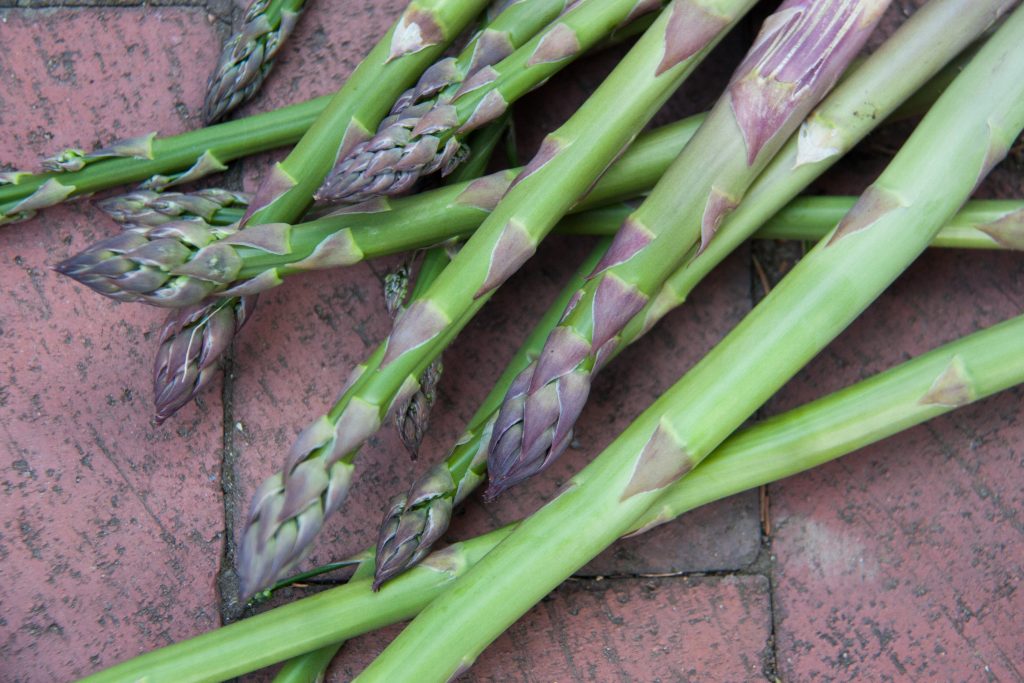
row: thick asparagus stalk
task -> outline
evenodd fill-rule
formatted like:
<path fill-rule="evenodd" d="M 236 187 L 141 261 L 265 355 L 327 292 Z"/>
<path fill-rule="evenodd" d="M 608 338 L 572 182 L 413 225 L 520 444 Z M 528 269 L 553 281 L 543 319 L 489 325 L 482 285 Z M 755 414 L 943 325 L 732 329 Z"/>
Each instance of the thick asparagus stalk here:
<path fill-rule="evenodd" d="M 502 114 L 509 105 L 545 81 L 631 18 L 637 8 L 650 8 L 648 3 L 638 3 L 634 0 L 588 0 L 577 4 L 542 31 L 496 63 L 483 66 L 452 91 L 447 91 L 435 101 L 409 108 L 398 114 L 376 136 L 347 155 L 332 171 L 315 196 L 322 202 L 359 202 L 375 196 L 402 194 L 420 177 L 438 171 L 445 175 L 465 157 L 462 140 L 465 135 Z"/>
<path fill-rule="evenodd" d="M 878 296 L 921 251 L 994 165 L 1003 158 L 1024 124 L 1024 11 L 1018 10 L 1006 21 L 935 104 L 894 159 L 832 233 L 821 241 L 720 344 L 648 409 L 594 461 L 571 480 L 560 495 L 524 522 L 441 597 L 433 601 L 359 678 L 363 680 L 442 680 L 469 666 L 483 648 L 532 605 L 628 529 L 676 479 L 691 470 Z M 959 404 L 974 396 L 971 373 L 961 363 L 951 362 L 925 401 Z"/>
<path fill-rule="evenodd" d="M 454 506 L 466 498 L 485 477 L 487 448 L 504 395 L 516 391 L 515 384 L 519 377 L 539 356 L 547 335 L 556 327 L 573 292 L 567 288 L 558 298 L 533 331 L 485 400 L 444 462 L 434 467 L 412 485 L 407 493 L 396 498 L 381 524 L 377 549 L 375 587 L 419 562 L 446 530 Z M 930 245 L 963 248 L 1024 248 L 1024 215 L 1019 202 L 992 200 L 968 203 L 938 234 Z M 794 201 L 756 233 L 755 237 L 817 241 L 826 235 L 854 205 L 855 197 L 815 197 Z M 728 252 L 711 248 L 700 256 L 700 268 L 683 267 L 670 276 L 654 301 L 681 301 Z M 611 236 L 632 209 L 627 205 L 592 211 L 567 218 L 561 224 L 567 230 Z M 613 359 L 675 307 L 670 305 L 652 304 L 626 326 L 609 358 Z M 989 215 L 981 207 L 990 203 L 995 213 Z M 977 227 L 982 217 L 991 233 Z M 1018 247 L 1006 247 L 1016 242 Z"/>
<path fill-rule="evenodd" d="M 437 464 L 411 485 L 408 491 L 393 498 L 380 526 L 376 550 L 374 589 L 419 562 L 448 528 L 454 506 L 461 502 L 483 479 L 486 472 L 487 442 L 503 397 L 517 375 L 537 357 L 550 331 L 558 324 L 563 308 L 608 247 L 610 240 L 604 239 L 594 248 L 513 357 L 492 390 L 484 400 L 445 460 Z"/>
<path fill-rule="evenodd" d="M 795 139 L 790 140 L 770 164 L 762 155 L 751 165 L 747 141 L 734 121 L 734 101 L 753 94 L 747 83 L 762 67 L 741 66 L 728 90 L 702 127 L 643 205 L 624 222 L 608 256 L 578 295 L 560 326 L 553 332 L 543 356 L 547 365 L 535 364 L 517 392 L 511 393 L 491 442 L 489 495 L 494 495 L 545 468 L 559 455 L 559 438 L 570 431 L 585 402 L 593 378 L 623 341 L 619 335 L 635 316 L 645 330 L 667 309 L 677 306 L 711 268 L 920 87 L 994 21 L 1006 3 L 1001 0 L 980 3 L 969 0 L 939 0 L 923 8 L 822 102 Z M 786 126 L 778 132 L 788 135 L 818 97 L 809 93 L 804 100 L 788 100 L 795 108 Z M 840 1 L 835 19 L 847 16 L 859 25 L 848 28 L 862 39 L 871 25 L 861 23 L 854 6 Z M 685 262 L 690 270 L 684 288 L 662 288 L 667 278 Z M 827 29 L 792 23 L 796 35 L 815 42 Z M 806 52 L 807 66 L 824 89 L 831 79 Z M 808 140 L 826 140 L 830 151 L 814 156 L 808 151 Z M 844 60 L 842 52 L 823 55 L 826 62 L 835 57 L 833 78 Z M 550 397 L 570 392 L 578 397 L 575 402 L 551 402 Z M 780 135 L 759 152 L 771 153 L 784 143 Z M 804 3 L 786 3 L 778 12 L 786 17 Z M 792 64 L 782 74 L 804 83 L 804 79 Z M 764 88 L 769 92 L 787 81 L 767 79 Z M 860 42 L 845 43 L 847 58 Z M 957 32 L 948 30 L 951 19 L 959 23 Z M 764 110 L 772 117 L 779 117 L 776 107 Z M 868 5 L 874 13 L 882 8 L 883 3 Z M 815 131 L 827 125 L 827 138 Z M 871 118 L 859 114 L 867 109 L 875 113 Z M 747 187 L 762 167 L 763 171 L 751 187 Z M 825 8 L 829 5 L 813 4 L 810 9 Z"/>
<path fill-rule="evenodd" d="M 640 533 L 709 502 L 810 469 L 962 405 L 1024 382 L 1024 354 L 1020 354 L 1024 315 L 952 342 L 843 390 L 747 428 L 730 437 L 686 477 L 669 486 L 628 529 L 629 533 Z M 427 560 L 374 593 L 369 578 L 354 577 L 351 582 L 176 644 L 143 655 L 86 679 L 91 683 L 140 679 L 181 682 L 223 680 L 415 616 L 513 532 L 511 525 L 433 553 Z M 964 368 L 971 378 L 970 393 L 949 394 L 945 380 L 951 367 Z M 374 564 L 369 558 L 360 569 Z"/>
<path fill-rule="evenodd" d="M 241 19 L 240 24 L 224 46 L 217 65 L 210 77 L 204 104 L 203 115 L 208 125 L 222 118 L 232 110 L 253 97 L 272 68 L 275 56 L 294 28 L 306 4 L 306 0 L 252 0 Z"/>
<path fill-rule="evenodd" d="M 339 507 L 359 448 L 376 431 L 393 405 L 416 386 L 416 379 L 502 283 L 532 254 L 536 245 L 571 204 L 592 184 L 751 1 L 739 0 L 715 3 L 716 12 L 731 11 L 730 16 L 708 15 L 705 6 L 692 0 L 677 0 L 671 9 L 656 21 L 603 84 L 564 126 L 552 134 L 493 212 L 429 289 L 399 317 L 391 336 L 352 374 L 345 392 L 332 409 L 303 432 L 292 449 L 282 475 L 277 475 L 257 492 L 244 536 L 239 569 L 244 598 L 272 582 L 301 555 L 327 515 Z M 705 23 L 693 22 L 687 30 L 666 31 L 681 14 L 684 18 L 705 17 Z"/>

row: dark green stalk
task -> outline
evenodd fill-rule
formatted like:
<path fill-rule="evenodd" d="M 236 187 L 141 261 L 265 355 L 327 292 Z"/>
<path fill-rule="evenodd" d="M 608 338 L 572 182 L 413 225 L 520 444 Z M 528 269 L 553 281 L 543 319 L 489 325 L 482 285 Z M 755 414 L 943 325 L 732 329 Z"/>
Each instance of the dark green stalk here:
<path fill-rule="evenodd" d="M 668 487 L 627 531 L 638 534 L 701 505 L 802 472 L 953 409 L 948 400 L 935 400 L 946 386 L 941 380 L 952 366 L 966 367 L 972 379 L 969 400 L 978 400 L 1024 381 L 1024 355 L 1019 352 L 1024 326 L 1024 315 L 946 345 L 836 393 L 750 427 L 730 437 L 685 478 Z M 354 577 L 348 584 L 325 591 L 201 635 L 136 657 L 86 679 L 84 683 L 105 683 L 145 679 L 153 683 L 217 681 L 238 676 L 281 661 L 415 616 L 513 532 L 514 524 L 434 553 L 418 566 L 387 583 L 380 592 L 373 592 L 369 576 Z M 373 561 L 368 558 L 359 571 L 372 571 Z"/>

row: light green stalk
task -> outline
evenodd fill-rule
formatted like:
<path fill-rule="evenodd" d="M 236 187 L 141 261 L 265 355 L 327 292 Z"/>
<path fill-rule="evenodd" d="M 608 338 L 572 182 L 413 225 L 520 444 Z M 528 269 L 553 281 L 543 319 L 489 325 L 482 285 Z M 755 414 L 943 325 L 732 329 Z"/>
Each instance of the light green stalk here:
<path fill-rule="evenodd" d="M 439 170 L 445 175 L 465 157 L 462 141 L 465 135 L 501 115 L 512 103 L 543 83 L 639 13 L 653 9 L 648 3 L 639 3 L 635 0 L 588 0 L 575 4 L 545 28 L 502 58 L 480 67 L 463 82 L 445 92 L 435 101 L 412 107 L 399 114 L 365 144 L 352 149 L 332 171 L 315 196 L 323 202 L 359 202 L 375 196 L 399 194 L 409 190 L 419 177 Z M 426 74 L 428 87 L 424 91 L 435 90 L 444 79 L 434 74 Z M 519 11 L 513 4 L 506 12 Z M 539 13 L 553 8 L 532 10 Z M 542 0 L 529 0 L 530 5 Z"/>
<path fill-rule="evenodd" d="M 802 472 L 948 411 L 965 398 L 944 382 L 950 367 L 965 368 L 972 379 L 968 400 L 978 400 L 1024 381 L 1024 354 L 1019 353 L 1024 327 L 1024 315 L 946 345 L 836 393 L 750 427 L 730 437 L 686 477 L 668 487 L 627 531 L 635 534 L 710 502 Z M 372 591 L 368 573 L 374 564 L 369 558 L 347 585 L 337 587 L 124 662 L 86 679 L 86 683 L 106 683 L 141 680 L 181 683 L 224 680 L 413 617 L 468 571 L 514 530 L 512 525 L 435 552 L 425 562 L 388 583 L 378 594 Z"/>
<path fill-rule="evenodd" d="M 716 13 L 704 24 L 691 24 L 688 30 L 666 31 L 679 7 L 705 12 L 707 7 L 692 0 L 679 0 L 656 21 L 603 84 L 565 125 L 547 138 L 540 151 L 484 223 L 422 297 L 400 316 L 391 335 L 352 375 L 344 393 L 330 411 L 305 430 L 291 450 L 284 470 L 256 493 L 241 547 L 239 572 L 247 596 L 274 582 L 311 541 L 328 513 L 340 507 L 359 448 L 379 428 L 391 407 L 416 388 L 416 379 L 502 283 L 532 254 L 538 242 L 620 153 L 702 57 L 748 6 L 752 0 L 715 1 L 715 10 L 732 12 L 726 17 Z"/>
<path fill-rule="evenodd" d="M 888 167 L 833 232 L 801 260 L 773 291 L 712 351 L 625 430 L 602 454 L 569 482 L 558 497 L 539 510 L 423 611 L 359 677 L 360 681 L 445 680 L 468 667 L 490 642 L 551 590 L 634 525 L 674 481 L 694 467 L 857 316 L 917 257 L 998 160 L 1003 158 L 1024 124 L 1024 11 L 1018 10 L 1005 22 L 936 103 Z M 959 404 L 976 393 L 970 369 L 953 362 L 937 386 L 940 402 Z"/>
<path fill-rule="evenodd" d="M 564 307 L 606 250 L 611 241 L 604 239 L 597 244 L 522 344 L 476 412 L 444 461 L 437 464 L 411 485 L 408 491 L 393 498 L 380 526 L 376 551 L 375 588 L 419 562 L 448 528 L 454 506 L 461 502 L 485 478 L 487 454 L 486 446 L 499 408 L 506 392 L 520 372 L 537 358 L 550 331 L 557 325 Z"/>
<path fill-rule="evenodd" d="M 525 380 L 520 376 L 539 356 L 548 335 L 560 322 L 564 309 L 574 292 L 567 288 L 558 297 L 531 333 L 490 392 L 445 460 L 434 467 L 412 484 L 408 492 L 395 498 L 380 527 L 377 551 L 375 585 L 379 585 L 416 564 L 445 532 L 454 506 L 466 498 L 485 478 L 489 442 L 504 396 Z M 1024 208 L 1020 201 L 982 200 L 968 203 L 937 235 L 930 246 L 983 249 L 1024 248 Z M 854 197 L 812 197 L 795 200 L 753 236 L 760 238 L 804 240 L 818 242 L 846 215 L 856 201 Z M 563 219 L 559 226 L 568 233 L 612 236 L 633 209 L 628 204 L 589 211 Z M 670 306 L 651 306 L 636 320 L 627 325 L 609 359 L 613 359 L 674 308 Z M 699 281 L 692 269 L 685 266 L 668 278 L 656 302 L 680 299 L 680 292 L 690 292 Z M 583 282 L 582 272 L 570 284 Z"/>
<path fill-rule="evenodd" d="M 977 3 L 972 0 L 938 0 L 921 10 L 826 97 L 796 137 L 784 146 L 781 137 L 767 138 L 761 156 L 783 147 L 774 160 L 751 156 L 747 139 L 755 134 L 741 134 L 735 107 L 736 99 L 781 88 L 793 116 L 786 127 L 770 129 L 778 136 L 789 134 L 815 101 L 814 93 L 806 92 L 803 100 L 788 94 L 786 77 L 801 83 L 820 77 L 819 90 L 830 82 L 809 54 L 801 57 L 811 76 L 788 64 L 782 75 L 753 80 L 764 92 L 742 85 L 766 66 L 741 69 L 704 124 L 644 203 L 624 222 L 607 257 L 582 290 L 547 343 L 543 364 L 537 363 L 526 388 L 510 394 L 491 443 L 489 494 L 493 496 L 551 465 L 585 404 L 593 378 L 622 344 L 624 328 L 632 323 L 648 330 L 655 319 L 682 302 L 693 287 L 730 252 L 929 79 L 996 19 L 1001 0 Z M 811 164 L 805 140 L 819 138 L 820 121 L 829 122 L 828 151 Z M 848 26 L 846 58 L 865 36 L 871 25 Z M 684 286 L 664 288 L 665 281 L 685 263 L 689 269 Z M 834 69 L 843 65 L 842 51 L 828 55 Z M 823 29 L 812 24 L 804 37 L 813 41 Z M 853 5 L 845 5 L 839 16 L 857 17 Z M 784 4 L 776 16 L 789 17 L 795 7 Z M 756 110 L 781 119 L 776 106 Z M 957 20 L 958 31 L 948 31 L 951 17 Z M 796 35 L 802 34 L 800 23 L 791 20 Z M 747 187 L 761 168 L 765 169 L 751 187 Z M 941 42 L 935 36 L 953 33 Z M 761 56 L 770 62 L 771 50 Z M 859 114 L 870 109 L 872 117 Z"/>

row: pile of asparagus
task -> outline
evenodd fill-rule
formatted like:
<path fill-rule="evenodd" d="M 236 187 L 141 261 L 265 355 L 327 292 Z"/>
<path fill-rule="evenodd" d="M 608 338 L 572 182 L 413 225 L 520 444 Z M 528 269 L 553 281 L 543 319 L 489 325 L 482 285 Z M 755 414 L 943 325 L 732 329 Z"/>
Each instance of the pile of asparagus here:
<path fill-rule="evenodd" d="M 291 658 L 281 680 L 315 680 L 347 638 L 415 616 L 359 680 L 446 680 L 466 669 L 503 630 L 617 538 L 658 526 L 699 505 L 797 473 L 1024 380 L 1023 317 L 956 341 L 820 400 L 741 430 L 741 425 L 868 306 L 926 248 L 1024 249 L 1024 203 L 967 200 L 1024 129 L 1024 13 L 1013 0 L 930 0 L 869 55 L 856 59 L 888 5 L 888 0 L 787 0 L 767 17 L 721 96 L 707 113 L 647 131 L 649 121 L 716 45 L 756 4 L 754 0 L 517 0 L 415 0 L 334 95 L 171 137 L 145 135 L 91 152 L 70 149 L 44 162 L 45 171 L 0 173 L 0 222 L 20 221 L 69 198 L 140 181 L 136 191 L 98 201 L 123 230 L 55 266 L 57 271 L 110 298 L 171 309 L 159 337 L 154 374 L 155 416 L 161 423 L 197 396 L 218 372 L 218 361 L 254 313 L 258 294 L 308 270 L 344 267 L 383 255 L 426 250 L 413 285 L 407 265 L 387 278 L 388 307 L 395 318 L 392 333 L 349 374 L 336 402 L 301 433 L 277 471 L 254 494 L 238 553 L 241 599 L 258 602 L 286 584 L 347 565 L 355 570 L 347 584 L 118 665 L 93 680 L 220 680 Z M 713 268 L 750 237 L 818 243 L 743 321 L 541 509 L 515 525 L 437 550 L 457 505 L 486 480 L 489 500 L 546 469 L 569 445 L 596 374 L 678 305 Z M 601 239 L 529 336 L 446 456 L 390 501 L 374 549 L 297 575 L 319 531 L 346 502 L 361 447 L 392 420 L 413 454 L 424 437 L 446 348 L 552 231 Z M 600 86 L 522 167 L 486 173 L 517 101 L 579 58 L 609 43 L 636 40 Z M 305 3 L 295 0 L 254 0 L 211 77 L 204 113 L 211 124 L 256 93 Z M 883 172 L 859 198 L 798 196 L 877 127 L 908 111 L 924 115 Z M 216 187 L 184 192 L 178 189 L 246 155 L 294 143 L 252 196 Z"/>

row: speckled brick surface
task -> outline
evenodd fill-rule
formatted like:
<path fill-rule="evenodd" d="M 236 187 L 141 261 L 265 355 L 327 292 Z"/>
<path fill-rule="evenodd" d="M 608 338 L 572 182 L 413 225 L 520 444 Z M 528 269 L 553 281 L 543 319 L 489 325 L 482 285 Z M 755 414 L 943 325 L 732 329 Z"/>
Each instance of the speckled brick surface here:
<path fill-rule="evenodd" d="M 236 613 L 230 561 L 250 493 L 278 467 L 298 431 L 330 405 L 348 372 L 390 329 L 381 304 L 381 278 L 397 258 L 302 277 L 266 294 L 235 347 L 228 376 L 162 428 L 149 424 L 150 368 L 161 311 L 110 302 L 50 272 L 49 265 L 118 228 L 82 200 L 0 233 L 0 681 L 71 680 L 147 650 L 209 630 Z M 609 550 L 549 597 L 486 651 L 466 681 L 1021 680 L 1024 676 L 1022 578 L 1024 574 L 1024 426 L 1019 389 L 983 402 L 810 473 L 770 486 L 766 537 L 757 491 L 732 497 Z M 33 166 L 38 158 L 70 145 L 86 147 L 153 130 L 168 134 L 195 127 L 204 86 L 232 5 L 226 0 L 139 4 L 129 0 L 86 0 L 74 8 L 22 9 L 60 3 L 0 2 L 0 88 L 0 168 Z M 446 451 L 523 337 L 591 244 L 555 237 L 494 299 L 449 350 L 431 431 L 416 462 L 410 459 L 391 430 L 384 430 L 364 448 L 349 505 L 328 524 L 307 564 L 337 558 L 371 544 L 385 502 Z M 1024 309 L 1024 260 L 1016 254 L 948 253 L 927 255 L 765 409 L 777 413 Z M 751 309 L 756 289 L 751 250 L 745 246 L 694 292 L 690 302 L 602 373 L 581 420 L 576 446 L 544 476 L 489 506 L 474 498 L 457 515 L 449 536 L 458 539 L 511 521 L 536 508 Z M 283 51 L 263 97 L 242 109 L 249 114 L 333 91 L 403 7 L 402 0 L 317 0 Z M 524 99 L 517 113 L 520 147 L 526 154 L 596 86 L 624 48 L 616 48 L 570 69 L 557 81 Z M 728 41 L 658 118 L 662 123 L 700 110 L 712 101 L 753 29 L 748 25 Z M 855 193 L 883 166 L 893 136 L 873 139 L 815 191 Z M 399 631 L 394 627 L 350 641 L 328 680 L 348 680 Z M 1020 155 L 1001 166 L 980 192 L 988 196 L 1024 197 Z M 253 190 L 277 152 L 237 163 L 223 182 Z M 917 2 L 894 2 L 889 25 Z M 755 252 L 763 260 L 789 252 L 771 247 Z"/>
<path fill-rule="evenodd" d="M 216 390 L 169 425 L 158 429 L 149 424 L 153 335 L 164 315 L 157 311 L 115 304 L 58 277 L 48 266 L 117 228 L 87 203 L 74 203 L 16 227 L 0 228 L 0 464 L 0 559 L 0 679 L 23 681 L 67 681 L 159 645 L 173 642 L 216 626 L 220 622 L 213 580 L 221 554 L 223 515 L 218 486 L 222 411 Z M 181 131 L 202 99 L 202 85 L 187 77 L 192 60 L 213 59 L 215 34 L 201 10 L 168 8 L 158 10 L 0 11 L 0 30 L 5 48 L 0 54 L 0 162 L 25 165 L 63 145 L 92 145 L 142 130 Z"/>

